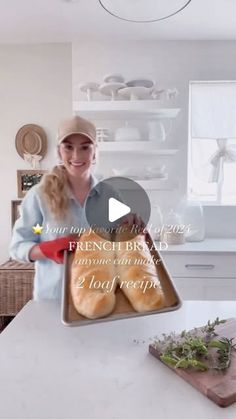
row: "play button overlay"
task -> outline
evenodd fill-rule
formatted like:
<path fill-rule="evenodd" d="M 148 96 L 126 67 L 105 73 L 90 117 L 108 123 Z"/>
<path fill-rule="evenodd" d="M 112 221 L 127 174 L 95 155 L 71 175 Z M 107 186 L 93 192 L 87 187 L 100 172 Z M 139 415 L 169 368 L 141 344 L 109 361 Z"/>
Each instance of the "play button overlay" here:
<path fill-rule="evenodd" d="M 130 207 L 114 198 L 109 198 L 109 205 L 108 214 L 108 218 L 110 222 L 113 222 L 118 220 L 125 215 L 129 214 L 131 211 Z"/>
<path fill-rule="evenodd" d="M 148 223 L 150 217 L 151 207 L 147 193 L 138 183 L 128 178 L 120 177 L 111 177 L 97 183 L 90 192 L 86 202 L 85 212 L 87 221 L 90 227 L 96 234 L 105 239 L 112 241 L 126 241 L 132 239 L 142 232 Z"/>

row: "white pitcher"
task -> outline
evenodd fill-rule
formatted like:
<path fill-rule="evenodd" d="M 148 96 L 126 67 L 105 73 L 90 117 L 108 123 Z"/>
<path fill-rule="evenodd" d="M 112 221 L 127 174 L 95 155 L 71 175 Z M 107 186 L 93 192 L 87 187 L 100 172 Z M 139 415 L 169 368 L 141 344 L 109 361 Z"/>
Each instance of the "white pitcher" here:
<path fill-rule="evenodd" d="M 158 120 L 153 120 L 148 122 L 148 137 L 149 141 L 155 142 L 158 143 L 166 141 L 166 139 L 170 132 L 172 125 L 172 124 L 171 120 L 168 120 L 169 126 L 170 127 L 166 126 L 165 125 L 162 121 Z"/>

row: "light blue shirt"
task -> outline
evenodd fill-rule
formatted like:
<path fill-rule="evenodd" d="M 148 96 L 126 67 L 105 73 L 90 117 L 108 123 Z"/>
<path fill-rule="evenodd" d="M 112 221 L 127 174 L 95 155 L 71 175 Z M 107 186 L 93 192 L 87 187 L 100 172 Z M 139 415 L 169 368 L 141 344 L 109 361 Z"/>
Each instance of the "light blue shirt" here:
<path fill-rule="evenodd" d="M 29 257 L 30 250 L 34 245 L 43 241 L 47 241 L 72 234 L 77 232 L 70 231 L 72 227 L 77 228 L 88 228 L 89 226 L 85 213 L 85 202 L 83 206 L 79 203 L 73 195 L 72 191 L 68 191 L 69 197 L 69 209 L 66 217 L 61 221 L 55 221 L 51 212 L 43 196 L 39 185 L 35 185 L 28 192 L 22 202 L 20 210 L 21 215 L 17 220 L 14 225 L 12 238 L 10 246 L 10 257 L 21 262 L 30 262 Z M 34 299 L 60 299 L 61 295 L 62 280 L 64 272 L 64 265 L 55 262 L 49 259 L 43 259 L 35 261 L 35 274 L 33 295 Z M 91 188 L 95 187 L 86 199 L 94 199 L 94 208 L 96 208 L 97 199 L 106 199 L 98 188 L 96 189 L 97 180 L 92 175 L 91 184 Z M 37 235 L 33 232 L 32 227 L 38 224 L 43 225 L 43 230 L 41 234 Z"/>

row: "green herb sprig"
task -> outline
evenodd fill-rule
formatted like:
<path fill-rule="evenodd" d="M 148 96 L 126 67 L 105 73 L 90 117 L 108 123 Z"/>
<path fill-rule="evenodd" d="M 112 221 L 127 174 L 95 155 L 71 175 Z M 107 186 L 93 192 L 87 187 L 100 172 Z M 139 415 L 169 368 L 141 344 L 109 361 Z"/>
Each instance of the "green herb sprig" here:
<path fill-rule="evenodd" d="M 160 359 L 169 366 L 176 368 L 191 368 L 196 370 L 205 371 L 209 369 L 225 370 L 229 367 L 231 359 L 231 354 L 233 350 L 236 350 L 236 345 L 233 344 L 233 339 L 228 339 L 223 337 L 218 339 L 215 327 L 226 322 L 226 320 L 221 320 L 217 317 L 213 322 L 208 321 L 204 327 L 190 331 L 183 330 L 179 336 L 172 332 L 170 335 L 163 334 L 163 339 L 156 340 L 153 344 L 160 354 Z"/>
<path fill-rule="evenodd" d="M 216 367 L 215 365 L 215 369 L 223 370 L 229 367 L 230 363 L 231 355 L 232 350 L 236 350 L 236 347 L 234 343 L 233 345 L 233 338 L 230 339 L 226 338 L 222 338 L 218 340 L 212 340 L 209 344 L 209 348 L 217 348 L 217 355 L 218 355 L 217 359 L 218 361 Z"/>

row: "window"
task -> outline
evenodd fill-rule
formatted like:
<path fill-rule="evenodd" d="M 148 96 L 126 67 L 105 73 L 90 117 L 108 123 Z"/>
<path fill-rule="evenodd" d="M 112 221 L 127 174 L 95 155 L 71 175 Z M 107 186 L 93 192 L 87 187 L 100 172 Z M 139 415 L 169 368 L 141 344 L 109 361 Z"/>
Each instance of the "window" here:
<path fill-rule="evenodd" d="M 189 136 L 188 159 L 188 195 L 190 199 L 195 199 L 200 200 L 203 204 L 236 205 L 236 81 L 209 81 L 199 82 L 190 82 L 189 91 Z"/>

